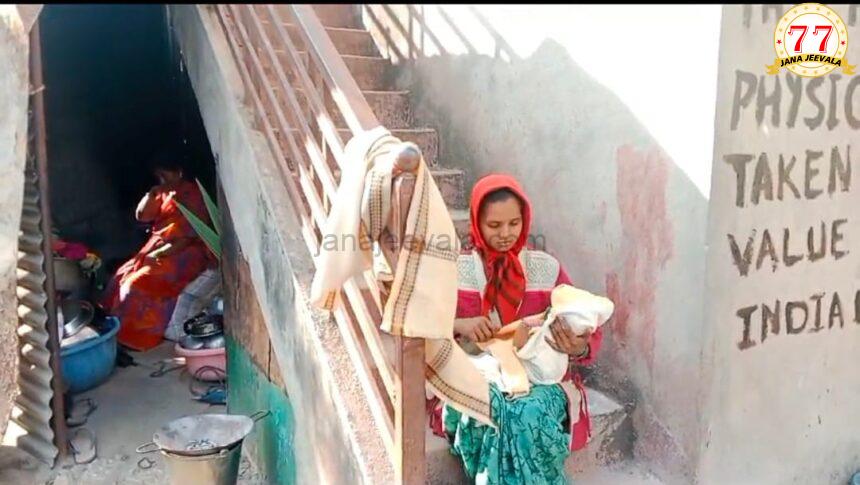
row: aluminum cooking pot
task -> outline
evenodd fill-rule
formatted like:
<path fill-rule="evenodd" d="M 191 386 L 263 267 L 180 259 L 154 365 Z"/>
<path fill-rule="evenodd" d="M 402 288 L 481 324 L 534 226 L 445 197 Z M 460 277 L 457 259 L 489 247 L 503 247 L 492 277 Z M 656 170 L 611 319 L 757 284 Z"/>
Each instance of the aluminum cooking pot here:
<path fill-rule="evenodd" d="M 223 317 L 219 315 L 210 315 L 202 313 L 184 322 L 183 326 L 186 334 L 199 338 L 207 337 L 219 334 L 223 332 Z"/>
<path fill-rule="evenodd" d="M 223 334 L 217 334 L 203 339 L 203 348 L 209 349 L 213 349 L 222 348 L 226 346 L 226 342 L 225 338 Z"/>
<path fill-rule="evenodd" d="M 255 422 L 269 415 L 271 411 L 258 411 L 250 416 L 223 414 L 203 414 L 188 416 L 171 421 L 154 433 L 152 442 L 140 446 L 135 450 L 139 453 L 147 453 L 159 450 L 172 454 L 186 456 L 200 456 L 216 453 L 223 449 L 228 448 L 242 441 L 251 431 Z"/>
<path fill-rule="evenodd" d="M 223 298 L 219 297 L 215 297 L 209 307 L 209 313 L 212 314 L 223 315 L 224 309 L 224 305 Z"/>
<path fill-rule="evenodd" d="M 191 335 L 184 335 L 179 342 L 181 347 L 191 350 L 198 350 L 204 347 L 204 340 L 200 339 Z"/>
<path fill-rule="evenodd" d="M 75 335 L 83 328 L 92 322 L 95 312 L 93 305 L 86 301 L 82 300 L 78 300 L 66 299 L 61 304 L 61 309 L 64 321 L 63 330 L 63 338 L 67 338 Z"/>

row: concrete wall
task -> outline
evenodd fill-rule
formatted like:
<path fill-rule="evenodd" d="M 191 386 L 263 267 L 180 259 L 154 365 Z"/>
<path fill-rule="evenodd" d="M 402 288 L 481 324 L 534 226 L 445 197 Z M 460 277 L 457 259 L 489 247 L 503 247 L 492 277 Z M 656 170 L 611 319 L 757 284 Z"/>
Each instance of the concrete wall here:
<path fill-rule="evenodd" d="M 16 290 L 17 242 L 23 198 L 24 169 L 27 139 L 27 117 L 29 85 L 29 72 L 28 63 L 29 43 L 26 29 L 14 5 L 0 5 L 0 65 L 4 66 L 0 71 L 0 181 L 0 272 L 0 434 L 4 433 L 16 390 L 15 379 L 17 367 L 17 305 Z"/>
<path fill-rule="evenodd" d="M 229 412 L 250 415 L 261 410 L 271 410 L 271 416 L 255 425 L 254 433 L 246 439 L 249 454 L 253 457 L 258 471 L 265 482 L 281 484 L 295 483 L 297 473 L 294 450 L 295 430 L 295 419 L 293 409 L 286 394 L 278 363 L 268 333 L 264 317 L 256 297 L 247 261 L 241 250 L 233 222 L 232 214 L 225 200 L 223 191 L 219 191 L 218 205 L 222 216 L 222 248 L 221 267 L 224 308 L 225 329 L 228 339 L 227 379 L 230 385 L 227 404 Z"/>
<path fill-rule="evenodd" d="M 418 121 L 440 130 L 441 160 L 468 170 L 470 182 L 490 171 L 510 172 L 520 178 L 535 207 L 534 235 L 543 237 L 548 250 L 558 256 L 577 285 L 611 297 L 617 306 L 599 366 L 614 373 L 639 398 L 634 420 L 639 436 L 636 452 L 677 474 L 690 475 L 698 453 L 701 391 L 699 376 L 702 350 L 707 203 L 712 155 L 716 71 L 721 13 L 717 6 L 474 6 L 462 6 L 445 6 L 448 22 L 435 6 L 423 6 L 424 16 L 447 53 L 439 55 L 430 36 L 416 42 L 427 50 L 401 69 L 400 86 L 411 90 Z M 386 55 L 399 62 L 366 10 L 362 17 Z M 399 28 L 375 7 L 376 15 L 394 35 Z M 393 9 L 408 30 L 408 18 L 402 5 Z M 496 42 L 478 18 L 491 25 L 501 42 Z M 408 53 L 407 43 L 398 35 L 400 50 Z M 505 53 L 504 43 L 515 53 L 512 60 Z"/>
<path fill-rule="evenodd" d="M 227 366 L 230 391 L 228 398 L 228 413 L 249 415 L 261 411 L 269 411 L 270 415 L 258 422 L 253 431 L 245 440 L 243 445 L 254 458 L 256 468 L 263 482 L 269 484 L 291 484 L 296 483 L 297 468 L 293 451 L 295 444 L 295 416 L 284 390 L 269 380 L 263 370 L 255 364 L 251 356 L 242 345 L 231 337 L 227 338 L 228 361 Z"/>
<path fill-rule="evenodd" d="M 702 443 L 701 483 L 846 483 L 860 461 L 860 418 L 856 412 L 860 391 L 860 375 L 856 367 L 860 327 L 858 230 L 857 148 L 854 137 L 860 127 L 858 88 L 860 77 L 837 70 L 822 78 L 801 78 L 783 70 L 777 75 L 766 75 L 764 65 L 774 62 L 774 28 L 784 6 L 731 6 L 724 7 L 709 230 L 707 327 L 709 382 L 707 440 Z M 848 38 L 858 39 L 857 6 L 831 5 L 847 25 Z M 855 40 L 848 47 L 847 62 L 857 64 Z"/>
<path fill-rule="evenodd" d="M 212 5 L 170 6 L 170 13 L 216 161 L 218 173 L 242 254 L 247 261 L 250 281 L 254 290 L 252 297 L 257 299 L 285 388 L 295 415 L 294 454 L 297 466 L 295 479 L 299 483 L 388 483 L 391 479 L 391 464 L 366 409 L 361 409 L 360 387 L 342 374 L 350 370 L 343 347 L 337 347 L 338 333 L 331 319 L 311 309 L 306 297 L 312 275 L 312 260 L 301 235 L 301 226 L 294 216 L 290 201 L 281 180 L 281 173 L 261 133 L 255 129 L 240 76 Z"/>

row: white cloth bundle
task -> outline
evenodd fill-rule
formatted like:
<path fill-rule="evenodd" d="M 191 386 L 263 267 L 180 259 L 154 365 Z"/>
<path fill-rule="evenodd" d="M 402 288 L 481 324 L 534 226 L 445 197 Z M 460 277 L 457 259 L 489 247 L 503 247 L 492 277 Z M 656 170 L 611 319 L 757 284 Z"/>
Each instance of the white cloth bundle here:
<path fill-rule="evenodd" d="M 614 305 L 611 300 L 568 285 L 560 285 L 552 291 L 551 298 L 552 306 L 541 326 L 531 331 L 528 342 L 516 352 L 526 370 L 529 381 L 534 384 L 552 384 L 561 382 L 568 369 L 568 356 L 553 349 L 545 340 L 552 337 L 550 326 L 558 316 L 569 326 L 575 335 L 581 336 L 588 331 L 593 332 L 610 318 L 614 310 Z"/>

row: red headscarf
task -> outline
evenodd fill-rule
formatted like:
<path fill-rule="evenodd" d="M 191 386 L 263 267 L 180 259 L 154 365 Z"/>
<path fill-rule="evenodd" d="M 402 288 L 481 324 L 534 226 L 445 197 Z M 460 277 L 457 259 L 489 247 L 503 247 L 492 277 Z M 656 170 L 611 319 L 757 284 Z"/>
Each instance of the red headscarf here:
<path fill-rule="evenodd" d="M 531 208 L 530 203 L 519 183 L 511 175 L 499 174 L 490 174 L 480 179 L 473 187 L 470 204 L 471 219 L 470 234 L 472 242 L 482 258 L 487 279 L 482 305 L 482 314 L 486 316 L 495 307 L 498 311 L 504 325 L 516 319 L 518 308 L 524 296 L 526 283 L 524 271 L 518 257 L 527 240 L 531 221 Z M 500 189 L 509 189 L 522 201 L 522 231 L 518 239 L 509 250 L 502 252 L 495 251 L 483 238 L 479 224 L 479 212 L 484 199 L 488 194 Z"/>

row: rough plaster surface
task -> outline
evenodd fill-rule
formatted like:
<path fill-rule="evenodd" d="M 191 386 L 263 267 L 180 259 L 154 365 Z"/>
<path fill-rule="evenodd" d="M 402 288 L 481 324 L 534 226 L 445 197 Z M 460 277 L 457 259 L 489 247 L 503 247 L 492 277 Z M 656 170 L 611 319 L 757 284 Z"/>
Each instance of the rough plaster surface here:
<path fill-rule="evenodd" d="M 26 149 L 29 72 L 28 65 L 29 42 L 25 28 L 14 5 L 1 5 L 0 10 L 0 67 L 0 124 L 0 214 L 0 434 L 5 429 L 16 390 L 15 379 L 17 364 L 17 307 L 16 290 L 17 242 L 23 198 L 23 180 Z"/>
<path fill-rule="evenodd" d="M 306 299 L 313 267 L 285 189 L 281 184 L 279 170 L 260 132 L 254 131 L 251 113 L 243 106 L 244 92 L 241 80 L 212 6 L 176 6 L 171 8 L 183 54 L 216 160 L 218 172 L 231 213 L 242 252 L 247 258 L 254 288 L 262 310 L 287 392 L 296 417 L 295 458 L 300 465 L 296 476 L 298 483 L 388 483 L 391 479 L 391 464 L 372 422 L 354 375 L 350 375 L 352 366 L 339 360 L 348 358 L 332 319 L 311 309 Z"/>
<path fill-rule="evenodd" d="M 276 386 L 268 380 L 263 370 L 254 363 L 250 356 L 237 341 L 228 336 L 227 353 L 228 381 L 232 382 L 227 405 L 228 413 L 250 415 L 261 410 L 268 410 L 271 414 L 255 424 L 254 432 L 245 439 L 243 445 L 248 447 L 249 455 L 253 457 L 258 472 L 265 483 L 296 483 L 295 477 L 297 470 L 293 452 L 295 447 L 294 418 L 290 404 L 283 389 Z"/>
<path fill-rule="evenodd" d="M 412 91 L 416 122 L 439 128 L 442 158 L 456 161 L 467 171 L 469 186 L 481 175 L 497 170 L 515 174 L 528 192 L 535 210 L 533 240 L 559 257 L 575 283 L 591 291 L 613 296 L 619 312 L 609 326 L 599 366 L 630 388 L 623 391 L 650 405 L 635 407 L 633 419 L 643 427 L 637 430 L 638 450 L 665 470 L 665 475 L 689 475 L 698 451 L 701 414 L 699 406 L 702 392 L 699 376 L 704 326 L 705 243 L 708 205 L 706 194 L 712 158 L 715 85 L 708 69 L 715 70 L 719 41 L 719 9 L 697 17 L 691 42 L 699 50 L 697 70 L 675 70 L 667 77 L 628 70 L 613 59 L 614 67 L 585 51 L 594 41 L 582 25 L 615 15 L 619 24 L 672 25 L 679 16 L 692 19 L 691 11 L 682 9 L 667 17 L 659 9 L 612 6 L 475 6 L 519 59 L 497 53 L 493 38 L 466 6 L 446 8 L 459 33 L 429 5 L 423 13 L 449 55 L 420 56 L 401 70 L 398 87 Z M 656 102 L 661 93 L 686 92 L 685 84 L 695 84 L 699 93 L 675 103 Z M 366 13 L 364 20 L 379 45 L 386 43 Z M 634 33 L 628 33 L 608 42 L 629 42 Z M 424 40 L 431 52 L 436 43 Z M 472 46 L 464 49 L 463 37 Z"/>
<path fill-rule="evenodd" d="M 860 419 L 856 404 L 860 398 L 860 376 L 856 366 L 860 331 L 857 294 L 860 263 L 857 209 L 860 199 L 857 177 L 857 91 L 860 78 L 837 69 L 825 77 L 802 79 L 781 69 L 778 75 L 766 75 L 764 65 L 774 63 L 774 23 L 789 5 L 724 6 L 716 126 L 716 140 L 709 221 L 707 341 L 708 396 L 706 439 L 702 441 L 701 483 L 767 483 L 782 484 L 847 483 L 860 464 Z M 847 60 L 856 64 L 857 6 L 831 5 L 845 23 L 849 40 Z M 847 188 L 838 174 L 831 179 L 833 149 L 854 171 Z M 727 160 L 734 154 L 750 154 L 745 181 Z M 751 266 L 743 270 L 747 241 L 750 245 Z M 739 258 L 732 255 L 730 235 L 739 245 Z M 752 310 L 746 336 L 742 314 Z M 764 233 L 768 230 L 774 250 L 771 254 Z M 797 159 L 793 170 L 787 169 L 792 156 Z M 826 226 L 823 254 L 821 224 Z M 765 316 L 776 310 L 779 300 L 779 317 Z M 834 234 L 831 224 L 843 220 Z M 841 305 L 834 305 L 834 295 L 840 295 Z M 780 155 L 787 163 L 779 170 Z M 796 186 L 796 194 L 786 180 Z"/>

